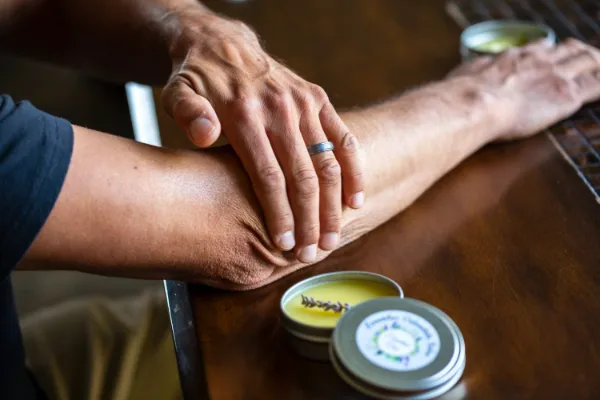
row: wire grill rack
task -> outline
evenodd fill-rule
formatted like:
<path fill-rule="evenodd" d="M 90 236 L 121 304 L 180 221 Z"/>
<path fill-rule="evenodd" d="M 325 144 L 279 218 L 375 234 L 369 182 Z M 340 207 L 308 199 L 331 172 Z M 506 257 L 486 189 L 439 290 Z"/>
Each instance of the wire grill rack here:
<path fill-rule="evenodd" d="M 454 0 L 448 3 L 447 10 L 457 23 L 463 27 L 476 23 L 493 19 L 512 19 L 527 20 L 546 24 L 554 29 L 559 38 L 573 37 L 600 47 L 600 0 Z M 594 194 L 596 200 L 600 203 L 600 102 L 586 106 L 572 117 L 548 129 L 550 138 Z"/>

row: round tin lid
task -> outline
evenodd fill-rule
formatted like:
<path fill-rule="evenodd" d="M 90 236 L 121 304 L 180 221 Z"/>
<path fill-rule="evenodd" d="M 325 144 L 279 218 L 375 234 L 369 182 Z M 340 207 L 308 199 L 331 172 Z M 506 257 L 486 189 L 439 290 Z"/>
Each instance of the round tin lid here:
<path fill-rule="evenodd" d="M 442 311 L 426 303 L 414 299 L 387 297 L 368 301 L 354 307 L 341 318 L 334 331 L 331 346 L 331 359 L 343 379 L 352 381 L 357 389 L 368 387 L 370 392 L 380 391 L 394 397 L 404 393 L 413 392 L 409 398 L 421 398 L 414 393 L 423 391 L 440 393 L 440 389 L 448 390 L 461 375 L 465 362 L 464 340 L 460 331 L 454 322 Z"/>
<path fill-rule="evenodd" d="M 427 400 L 435 398 L 444 394 L 451 390 L 461 378 L 465 365 L 465 359 L 463 358 L 455 374 L 446 382 L 441 385 L 425 391 L 399 392 L 388 391 L 368 385 L 363 382 L 359 382 L 340 365 L 333 351 L 333 346 L 330 346 L 330 361 L 340 377 L 349 385 L 358 391 L 376 399 L 389 400 Z"/>
<path fill-rule="evenodd" d="M 313 326 L 296 320 L 287 313 L 285 305 L 295 297 L 312 287 L 331 282 L 348 280 L 353 281 L 359 281 L 374 282 L 388 287 L 394 291 L 401 299 L 404 295 L 402 288 L 393 280 L 382 275 L 361 271 L 342 271 L 323 274 L 308 278 L 297 283 L 288 289 L 281 298 L 280 303 L 280 309 L 283 325 L 289 333 L 303 340 L 321 343 L 329 343 L 334 327 Z M 325 351 L 325 357 L 327 356 Z"/>
<path fill-rule="evenodd" d="M 519 44 L 511 45 L 505 48 L 518 47 L 540 39 L 544 39 L 553 46 L 556 42 L 556 34 L 549 26 L 542 24 L 528 21 L 510 20 L 489 20 L 472 25 L 466 28 L 462 33 L 460 37 L 461 47 L 461 53 L 464 57 L 468 57 L 472 53 L 473 55 L 496 54 L 502 51 L 493 51 L 480 47 L 493 41 L 511 39 L 518 39 Z"/>

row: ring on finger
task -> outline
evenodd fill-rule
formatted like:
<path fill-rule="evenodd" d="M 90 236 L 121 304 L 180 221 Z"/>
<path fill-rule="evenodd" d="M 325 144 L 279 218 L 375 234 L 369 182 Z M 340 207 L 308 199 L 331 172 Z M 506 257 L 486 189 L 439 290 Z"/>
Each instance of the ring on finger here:
<path fill-rule="evenodd" d="M 308 152 L 310 156 L 314 156 L 314 155 L 329 151 L 333 151 L 334 149 L 334 144 L 330 141 L 327 141 L 319 143 L 307 147 Z"/>

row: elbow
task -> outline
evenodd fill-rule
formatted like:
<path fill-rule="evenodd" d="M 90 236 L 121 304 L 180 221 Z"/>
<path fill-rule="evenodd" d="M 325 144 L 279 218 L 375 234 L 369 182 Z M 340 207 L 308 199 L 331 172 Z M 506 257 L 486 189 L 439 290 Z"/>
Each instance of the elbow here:
<path fill-rule="evenodd" d="M 238 221 L 235 229 L 228 229 L 230 234 L 223 240 L 212 240 L 208 250 L 211 255 L 205 259 L 202 268 L 203 272 L 197 280 L 204 284 L 226 290 L 242 291 L 254 289 L 268 284 L 301 267 L 292 254 L 282 252 L 272 245 L 270 240 L 265 232 L 261 221 L 246 222 Z M 207 258 L 213 262 L 206 262 Z"/>

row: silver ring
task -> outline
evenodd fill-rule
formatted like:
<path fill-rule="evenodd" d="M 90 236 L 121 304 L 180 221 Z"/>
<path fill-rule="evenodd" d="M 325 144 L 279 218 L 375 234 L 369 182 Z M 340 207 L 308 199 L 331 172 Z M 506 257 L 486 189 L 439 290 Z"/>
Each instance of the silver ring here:
<path fill-rule="evenodd" d="M 313 145 L 307 147 L 310 156 L 329 151 L 333 151 L 334 147 L 333 143 L 330 141 L 325 141 L 327 142 L 323 142 Z"/>

